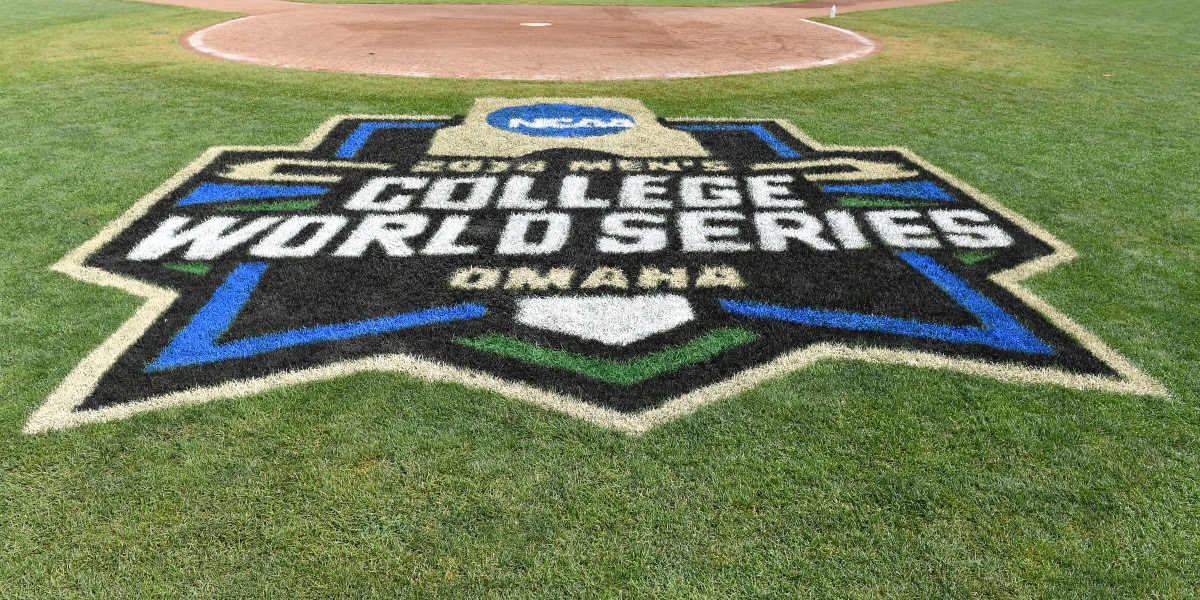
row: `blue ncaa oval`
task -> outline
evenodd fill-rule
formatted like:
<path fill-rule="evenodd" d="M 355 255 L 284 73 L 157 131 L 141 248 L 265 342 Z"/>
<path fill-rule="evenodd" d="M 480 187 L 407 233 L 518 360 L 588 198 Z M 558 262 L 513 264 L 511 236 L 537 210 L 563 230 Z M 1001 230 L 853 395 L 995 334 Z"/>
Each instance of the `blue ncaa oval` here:
<path fill-rule="evenodd" d="M 493 127 L 522 134 L 541 137 L 589 137 L 615 134 L 634 127 L 637 123 L 632 117 L 621 112 L 597 107 L 562 103 L 547 103 L 505 108 L 490 113 L 487 117 L 487 122 Z"/>

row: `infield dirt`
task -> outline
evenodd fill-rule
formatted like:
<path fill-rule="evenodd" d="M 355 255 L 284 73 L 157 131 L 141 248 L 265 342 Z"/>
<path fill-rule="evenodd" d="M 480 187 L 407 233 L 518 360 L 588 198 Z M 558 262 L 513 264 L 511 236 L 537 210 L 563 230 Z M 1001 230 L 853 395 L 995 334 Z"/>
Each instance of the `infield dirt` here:
<path fill-rule="evenodd" d="M 180 43 L 198 53 L 224 59 L 271 66 L 342 72 L 431 77 L 576 81 L 694 77 L 801 69 L 858 60 L 881 50 L 881 44 L 860 34 L 805 19 L 829 14 L 831 2 L 805 2 L 766 7 L 707 8 L 703 7 L 462 5 L 312 4 L 274 0 L 143 0 L 150 2 L 249 14 L 187 35 Z M 836 3 L 840 13 L 945 2 L 951 0 L 850 0 Z"/>

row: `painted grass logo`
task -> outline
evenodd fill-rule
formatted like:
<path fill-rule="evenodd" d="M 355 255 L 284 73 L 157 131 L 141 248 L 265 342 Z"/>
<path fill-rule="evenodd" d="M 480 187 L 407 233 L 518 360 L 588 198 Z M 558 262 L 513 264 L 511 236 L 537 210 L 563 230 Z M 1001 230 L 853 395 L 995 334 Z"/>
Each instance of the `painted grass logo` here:
<path fill-rule="evenodd" d="M 148 299 L 141 309 L 76 367 L 33 416 L 25 431 L 40 432 L 369 370 L 394 371 L 485 388 L 633 434 L 821 359 L 851 359 L 955 370 L 1005 380 L 1138 394 L 1164 394 L 1164 389 L 1092 335 L 1019 285 L 1021 280 L 1074 257 L 1071 250 L 1045 231 L 903 149 L 822 147 L 784 122 L 658 118 L 638 101 L 612 98 L 479 100 L 465 117 L 355 116 L 334 118 L 297 147 L 213 148 L 53 267 L 85 281 L 118 287 Z"/>
<path fill-rule="evenodd" d="M 510 131 L 529 135 L 547 137 L 590 137 L 618 133 L 634 127 L 636 123 L 630 116 L 616 111 L 596 107 L 574 104 L 559 103 L 547 104 L 540 104 L 517 106 L 496 110 L 488 115 L 487 122 L 491 126 Z"/>

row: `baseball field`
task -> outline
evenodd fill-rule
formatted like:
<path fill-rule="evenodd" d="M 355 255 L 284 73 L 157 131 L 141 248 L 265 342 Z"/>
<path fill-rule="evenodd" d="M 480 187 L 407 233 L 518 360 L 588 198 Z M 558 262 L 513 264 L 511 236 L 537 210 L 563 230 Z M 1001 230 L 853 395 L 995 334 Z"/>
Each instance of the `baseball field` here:
<path fill-rule="evenodd" d="M 0 598 L 1194 598 L 1200 585 L 1200 67 L 1200 6 L 1192 0 L 969 0 L 816 19 L 869 37 L 883 48 L 864 60 L 810 69 L 719 77 L 583 82 L 442 79 L 309 71 L 218 60 L 180 47 L 182 37 L 237 15 L 126 0 L 5 0 L 0 11 L 0 550 Z M 76 368 L 142 310 L 147 298 L 50 269 L 214 146 L 294 146 L 336 115 L 465 115 L 477 98 L 635 98 L 663 119 L 783 119 L 824 145 L 905 148 L 1071 246 L 1078 256 L 1024 281 L 1022 285 L 1136 367 L 1156 393 L 1053 383 L 1049 378 L 992 377 L 964 369 L 830 357 L 768 378 L 634 434 L 500 392 L 498 387 L 405 372 L 366 370 L 64 428 L 28 428 L 32 418 Z M 759 2 L 649 0 L 614 4 L 733 6 Z"/>

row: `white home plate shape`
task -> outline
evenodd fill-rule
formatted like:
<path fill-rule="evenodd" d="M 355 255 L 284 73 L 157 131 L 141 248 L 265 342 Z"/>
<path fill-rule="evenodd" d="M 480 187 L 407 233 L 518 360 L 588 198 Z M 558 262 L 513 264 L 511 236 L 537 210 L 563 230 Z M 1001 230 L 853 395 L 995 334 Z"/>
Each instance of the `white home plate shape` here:
<path fill-rule="evenodd" d="M 677 327 L 692 320 L 695 315 L 687 299 L 678 295 L 658 294 L 631 297 L 613 296 L 568 296 L 544 298 L 529 298 L 519 301 L 515 319 L 522 324 L 612 345 L 624 346 Z"/>

